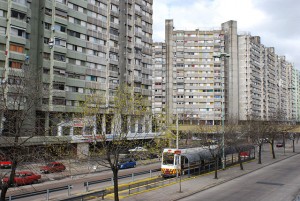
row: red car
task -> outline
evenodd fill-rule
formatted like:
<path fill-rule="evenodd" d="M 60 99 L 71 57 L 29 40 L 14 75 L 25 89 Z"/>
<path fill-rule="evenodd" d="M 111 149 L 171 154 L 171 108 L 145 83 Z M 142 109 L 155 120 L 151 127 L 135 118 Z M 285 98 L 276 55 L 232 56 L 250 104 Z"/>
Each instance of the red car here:
<path fill-rule="evenodd" d="M 14 185 L 17 186 L 31 184 L 38 183 L 39 179 L 41 179 L 41 175 L 36 174 L 30 171 L 23 171 L 19 172 L 16 172 L 14 180 Z M 7 183 L 9 179 L 8 177 L 4 177 L 2 180 L 2 182 Z"/>
<path fill-rule="evenodd" d="M 12 164 L 12 162 L 10 161 L 0 161 L 0 168 L 11 168 Z"/>
<path fill-rule="evenodd" d="M 241 152 L 240 155 L 240 157 L 248 158 L 249 157 L 249 153 L 247 152 Z"/>
<path fill-rule="evenodd" d="M 58 162 L 50 162 L 52 163 L 48 163 L 46 166 L 42 166 L 40 169 L 41 172 L 43 173 L 47 173 L 60 172 L 65 170 L 66 168 L 62 163 Z"/>

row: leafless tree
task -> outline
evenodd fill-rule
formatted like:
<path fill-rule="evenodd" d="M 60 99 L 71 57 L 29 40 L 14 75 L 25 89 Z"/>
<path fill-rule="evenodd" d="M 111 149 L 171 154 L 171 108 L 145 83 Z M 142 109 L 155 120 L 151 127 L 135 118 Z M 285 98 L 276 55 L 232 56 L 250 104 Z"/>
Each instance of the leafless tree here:
<path fill-rule="evenodd" d="M 7 159 L 12 162 L 12 167 L 8 175 L 9 179 L 7 183 L 2 183 L 1 188 L 1 195 L 0 200 L 4 201 L 7 192 L 10 187 L 14 186 L 14 181 L 16 170 L 19 164 L 33 157 L 32 153 L 34 152 L 41 153 L 37 150 L 31 152 L 25 144 L 33 137 L 41 134 L 41 130 L 36 124 L 35 108 L 38 103 L 39 95 L 39 90 L 34 79 L 30 75 L 31 72 L 28 65 L 23 64 L 22 69 L 6 69 L 4 77 L 2 80 L 0 88 L 0 96 L 1 100 L 0 105 L 0 114 L 1 134 L 0 139 L 1 143 L 6 145 L 6 147 L 0 150 L 1 154 Z"/>
<path fill-rule="evenodd" d="M 242 152 L 246 152 L 248 151 L 248 147 L 245 145 L 249 145 L 247 137 L 248 137 L 247 134 L 248 134 L 243 127 L 244 126 L 238 125 L 238 124 L 236 120 L 227 120 L 227 122 L 224 133 L 225 137 L 225 146 L 227 149 L 229 148 L 233 150 L 238 153 L 238 163 L 239 161 L 240 169 L 242 170 L 244 169 L 243 165 L 243 161 L 241 158 L 241 154 Z"/>
<path fill-rule="evenodd" d="M 96 123 L 101 130 L 99 136 L 98 136 L 100 144 L 96 143 L 94 145 L 93 151 L 91 154 L 92 157 L 96 157 L 96 162 L 101 165 L 110 168 L 113 173 L 114 189 L 114 200 L 119 201 L 118 188 L 118 181 L 119 163 L 123 154 L 128 152 L 129 149 L 136 145 L 133 139 L 137 139 L 137 133 L 131 132 L 132 128 L 137 122 L 141 122 L 143 120 L 144 123 L 149 124 L 150 119 L 144 119 L 151 114 L 147 106 L 147 100 L 140 94 L 133 93 L 133 89 L 130 87 L 122 85 L 117 89 L 109 108 L 105 108 L 105 100 L 103 100 L 103 96 L 95 94 L 88 98 L 83 107 L 82 115 L 86 117 L 96 117 Z M 106 134 L 105 130 L 110 130 L 111 134 Z"/>

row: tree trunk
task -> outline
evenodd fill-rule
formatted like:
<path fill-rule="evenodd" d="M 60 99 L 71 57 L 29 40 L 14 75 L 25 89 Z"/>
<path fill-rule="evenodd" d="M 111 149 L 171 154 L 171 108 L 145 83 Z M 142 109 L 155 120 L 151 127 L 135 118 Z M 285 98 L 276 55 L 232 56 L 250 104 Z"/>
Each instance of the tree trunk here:
<path fill-rule="evenodd" d="M 113 169 L 113 174 L 114 188 L 114 199 L 115 201 L 119 201 L 118 188 L 118 169 L 116 168 Z"/>
<path fill-rule="evenodd" d="M 295 153 L 295 139 L 292 140 L 293 144 L 293 153 Z"/>
<path fill-rule="evenodd" d="M 258 164 L 262 164 L 261 156 L 262 150 L 262 145 L 261 144 L 257 147 L 259 148 L 258 157 Z"/>
<path fill-rule="evenodd" d="M 240 152 L 238 156 L 238 161 L 240 166 L 240 170 L 244 170 L 243 165 L 240 154 Z"/>
<path fill-rule="evenodd" d="M 215 175 L 214 179 L 218 179 L 218 157 L 215 157 Z"/>
<path fill-rule="evenodd" d="M 6 194 L 9 188 L 10 187 L 14 185 L 15 172 L 17 167 L 17 161 L 14 161 L 13 159 L 11 170 L 9 177 L 8 183 L 4 184 L 2 184 L 1 188 L 1 192 L 0 201 L 5 201 Z"/>
<path fill-rule="evenodd" d="M 272 155 L 273 159 L 277 158 L 275 157 L 274 144 L 274 139 L 272 139 L 270 144 L 271 146 Z"/>

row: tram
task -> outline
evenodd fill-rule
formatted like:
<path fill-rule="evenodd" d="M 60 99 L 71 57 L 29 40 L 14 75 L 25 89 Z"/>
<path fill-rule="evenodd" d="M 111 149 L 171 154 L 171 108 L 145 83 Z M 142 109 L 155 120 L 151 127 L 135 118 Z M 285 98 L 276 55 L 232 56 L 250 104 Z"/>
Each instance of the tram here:
<path fill-rule="evenodd" d="M 183 174 L 190 173 L 197 170 L 199 173 L 213 169 L 215 164 L 215 160 L 212 156 L 217 154 L 213 153 L 219 151 L 218 145 L 210 145 L 209 147 L 207 146 L 191 148 L 180 149 L 168 148 L 163 149 L 161 161 L 161 175 L 164 177 L 174 177 L 178 175 Z M 232 164 L 237 161 L 238 154 L 236 149 L 230 148 L 226 148 L 225 151 L 225 162 Z M 254 146 L 250 145 L 242 145 L 243 149 L 238 148 L 244 152 L 242 153 L 247 153 L 249 157 L 245 158 L 244 156 L 243 160 L 249 160 L 255 158 L 255 150 Z M 221 156 L 223 154 L 219 154 L 218 161 L 220 165 L 222 163 Z M 226 157 L 228 158 L 229 163 L 226 161 Z M 230 158 L 226 156 L 230 155 Z"/>

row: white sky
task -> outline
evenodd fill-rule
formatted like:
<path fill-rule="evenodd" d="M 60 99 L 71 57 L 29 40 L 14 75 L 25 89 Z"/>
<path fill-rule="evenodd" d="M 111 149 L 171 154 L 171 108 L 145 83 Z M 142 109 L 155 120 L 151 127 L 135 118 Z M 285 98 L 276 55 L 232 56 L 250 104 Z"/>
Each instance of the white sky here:
<path fill-rule="evenodd" d="M 261 43 L 268 47 L 275 47 L 275 52 L 279 55 L 285 55 L 288 61 L 293 63 L 297 69 L 300 69 L 300 61 L 297 61 L 297 58 L 300 54 L 299 50 L 300 44 L 300 0 L 153 0 L 153 20 L 154 18 L 153 26 L 154 30 L 153 35 L 154 42 L 164 42 L 164 27 L 165 19 L 173 19 L 175 30 L 193 30 L 197 28 L 201 29 L 214 28 L 220 28 L 222 23 L 231 20 L 237 21 L 238 28 L 238 32 L 250 32 L 252 36 L 256 35 L 261 37 Z"/>

